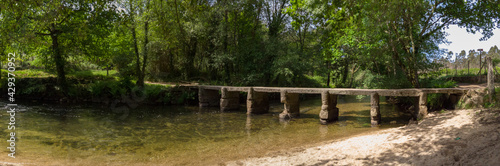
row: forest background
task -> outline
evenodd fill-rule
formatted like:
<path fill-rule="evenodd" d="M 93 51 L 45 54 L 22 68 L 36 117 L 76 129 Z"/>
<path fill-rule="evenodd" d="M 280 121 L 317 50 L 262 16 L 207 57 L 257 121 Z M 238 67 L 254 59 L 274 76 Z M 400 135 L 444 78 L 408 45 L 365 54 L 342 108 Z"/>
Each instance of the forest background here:
<path fill-rule="evenodd" d="M 198 82 L 205 84 L 248 86 L 285 86 L 369 88 L 451 87 L 456 86 L 444 77 L 479 74 L 480 52 L 473 50 L 460 52 L 456 58 L 452 58 L 453 53 L 439 48 L 439 44 L 446 43 L 446 27 L 456 25 L 472 33 L 481 33 L 484 41 L 493 35 L 492 30 L 500 27 L 500 2 L 496 0 L 468 1 L 458 0 L 372 0 L 350 1 L 330 0 L 326 1 L 314 0 L 128 0 L 102 1 L 98 0 L 36 1 L 19 1 L 8 0 L 0 2 L 0 54 L 3 65 L 7 65 L 7 54 L 14 52 L 18 55 L 16 61 L 21 76 L 55 76 L 58 80 L 54 88 L 70 94 L 75 84 L 84 84 L 78 81 L 68 81 L 67 77 L 88 80 L 114 80 L 131 87 L 144 87 L 144 82 Z M 496 46 L 482 52 L 481 56 L 500 57 L 499 50 Z M 464 72 L 466 62 L 474 71 Z M 92 84 L 82 88 L 92 92 Z M 5 70 L 2 75 L 5 80 Z"/>

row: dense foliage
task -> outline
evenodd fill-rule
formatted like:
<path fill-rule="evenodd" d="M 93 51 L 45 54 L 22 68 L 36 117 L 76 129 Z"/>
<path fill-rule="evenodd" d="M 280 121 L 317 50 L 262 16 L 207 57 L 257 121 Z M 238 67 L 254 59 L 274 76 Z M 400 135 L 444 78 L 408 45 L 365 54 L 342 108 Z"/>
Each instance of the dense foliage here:
<path fill-rule="evenodd" d="M 352 1 L 330 0 L 165 0 L 126 0 L 104 1 L 99 0 L 37 1 L 23 1 L 5 0 L 0 3 L 0 53 L 3 61 L 9 51 L 19 54 L 17 63 L 26 68 L 42 68 L 56 73 L 59 86 L 63 89 L 67 88 L 66 73 L 91 69 L 116 69 L 123 80 L 134 79 L 139 87 L 144 87 L 144 80 L 163 81 L 178 80 L 203 82 L 217 84 L 282 86 L 319 86 L 317 80 L 324 86 L 335 87 L 391 88 L 423 87 L 419 80 L 420 73 L 439 68 L 438 61 L 447 52 L 438 49 L 438 45 L 445 42 L 445 29 L 450 25 L 458 25 L 473 33 L 481 32 L 486 40 L 492 36 L 492 29 L 500 27 L 500 4 L 499 0 L 477 1 L 449 0 L 390 0 L 376 1 L 370 0 Z"/>

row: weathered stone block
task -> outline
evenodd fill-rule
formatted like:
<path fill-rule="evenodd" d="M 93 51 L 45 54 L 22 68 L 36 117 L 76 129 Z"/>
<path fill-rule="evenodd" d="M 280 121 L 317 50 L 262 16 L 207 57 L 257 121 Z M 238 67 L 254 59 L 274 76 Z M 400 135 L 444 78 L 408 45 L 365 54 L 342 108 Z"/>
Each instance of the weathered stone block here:
<path fill-rule="evenodd" d="M 268 97 L 267 93 L 263 92 L 256 92 L 252 89 L 254 88 L 250 88 L 248 92 L 247 101 L 247 114 L 258 114 L 267 113 L 269 110 L 269 104 Z"/>
<path fill-rule="evenodd" d="M 372 127 L 375 127 L 379 125 L 381 121 L 381 117 L 379 103 L 379 97 L 378 93 L 374 93 L 372 94 L 371 95 L 371 108 L 370 112 L 371 122 Z"/>
<path fill-rule="evenodd" d="M 199 87 L 199 91 L 198 95 L 199 99 L 199 106 L 202 107 L 216 107 L 220 105 L 220 96 L 217 90 L 212 90 L 204 89 L 201 87 Z"/>
<path fill-rule="evenodd" d="M 237 110 L 239 108 L 239 104 L 238 100 L 232 99 L 221 99 L 220 101 L 220 105 L 221 111 Z"/>
<path fill-rule="evenodd" d="M 282 91 L 280 95 L 281 95 L 281 102 L 284 103 L 284 108 L 283 112 L 279 115 L 280 119 L 286 119 L 298 117 L 300 114 L 300 107 L 299 94 L 289 93 L 285 91 Z"/>
<path fill-rule="evenodd" d="M 420 93 L 419 98 L 418 105 L 419 103 L 418 111 L 418 115 L 417 117 L 418 119 L 422 119 L 426 117 L 428 113 L 427 106 L 427 94 L 425 93 Z"/>
<path fill-rule="evenodd" d="M 221 98 L 227 99 L 238 98 L 239 98 L 239 92 L 237 91 L 228 91 L 228 89 L 226 88 L 221 88 Z"/>
<path fill-rule="evenodd" d="M 226 107 L 230 105 L 231 101 L 230 99 L 221 99 L 220 102 L 220 106 L 222 107 Z"/>
<path fill-rule="evenodd" d="M 220 105 L 221 111 L 224 111 L 235 110 L 239 109 L 239 92 L 229 91 L 224 87 L 225 88 L 221 88 L 221 94 Z"/>
<path fill-rule="evenodd" d="M 323 110 L 323 109 L 321 110 L 319 116 L 321 117 L 319 118 L 328 122 L 334 121 L 338 120 L 339 109 L 335 107 L 336 108 L 332 108 Z"/>
<path fill-rule="evenodd" d="M 280 93 L 280 102 L 282 103 L 286 103 L 287 101 L 287 92 L 282 90 Z"/>
<path fill-rule="evenodd" d="M 328 91 L 324 91 L 321 93 L 322 105 L 329 105 L 330 100 L 329 97 L 329 93 Z"/>
<path fill-rule="evenodd" d="M 450 103 L 454 104 L 458 103 L 459 99 L 460 99 L 460 95 L 458 94 L 451 94 L 450 93 L 449 98 Z"/>
<path fill-rule="evenodd" d="M 323 124 L 325 124 L 329 122 L 338 120 L 339 113 L 339 109 L 336 107 L 337 101 L 337 95 L 331 94 L 330 95 L 328 91 L 325 91 L 321 93 L 322 99 L 322 107 L 320 113 L 319 112 L 320 122 Z"/>
<path fill-rule="evenodd" d="M 328 110 L 329 105 L 322 105 L 321 110 Z"/>

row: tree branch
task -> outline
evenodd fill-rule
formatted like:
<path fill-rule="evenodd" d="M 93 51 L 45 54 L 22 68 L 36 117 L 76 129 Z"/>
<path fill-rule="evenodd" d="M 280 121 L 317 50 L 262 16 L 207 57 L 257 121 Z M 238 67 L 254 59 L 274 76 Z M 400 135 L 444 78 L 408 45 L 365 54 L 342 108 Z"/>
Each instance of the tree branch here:
<path fill-rule="evenodd" d="M 441 25 L 437 27 L 428 33 L 424 34 L 421 39 L 424 40 L 430 36 L 432 34 L 441 29 L 445 26 L 449 24 L 451 21 L 451 19 L 447 19 L 449 20 L 443 21 L 445 22 Z"/>
<path fill-rule="evenodd" d="M 44 35 L 42 36 L 51 35 L 54 33 L 41 33 L 37 32 L 34 34 L 39 35 Z"/>
<path fill-rule="evenodd" d="M 425 32 L 426 31 L 427 31 L 429 23 L 432 18 L 433 16 L 434 18 L 435 10 L 439 4 L 443 3 L 445 1 L 443 0 L 442 0 L 438 2 L 434 4 L 434 5 L 431 11 L 431 14 L 427 19 L 422 30 L 419 35 L 419 37 L 422 37 Z M 438 19 L 439 21 L 439 18 Z"/>

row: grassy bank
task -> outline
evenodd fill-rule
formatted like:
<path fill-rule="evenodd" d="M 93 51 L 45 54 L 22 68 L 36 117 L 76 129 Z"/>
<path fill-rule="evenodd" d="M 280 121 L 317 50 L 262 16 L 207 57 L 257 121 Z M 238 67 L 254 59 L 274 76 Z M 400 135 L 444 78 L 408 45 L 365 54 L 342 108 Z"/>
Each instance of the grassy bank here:
<path fill-rule="evenodd" d="M 84 101 L 91 102 L 108 103 L 117 102 L 125 102 L 128 100 L 133 100 L 137 102 L 149 104 L 186 104 L 193 103 L 196 98 L 196 91 L 188 88 L 167 85 L 151 84 L 147 84 L 142 88 L 135 86 L 135 80 L 128 78 L 120 78 L 115 70 L 110 70 L 109 72 L 97 70 L 80 71 L 67 74 L 67 80 L 70 85 L 67 92 L 63 92 L 56 84 L 57 81 L 55 73 L 47 72 L 43 70 L 31 69 L 29 70 L 22 70 L 16 71 L 15 84 L 16 91 L 15 98 L 18 100 L 57 101 L 68 102 L 80 102 Z M 2 78 L 0 82 L 0 86 L 5 93 L 8 86 L 6 70 L 2 70 Z M 6 93 L 0 96 L 7 97 Z"/>
<path fill-rule="evenodd" d="M 466 69 L 468 68 L 462 69 L 450 69 L 446 68 L 448 69 L 443 69 L 436 71 L 432 71 L 420 74 L 421 78 L 427 78 L 450 77 L 458 77 L 477 76 L 478 74 L 482 75 L 486 75 L 487 73 L 487 69 L 483 68 L 480 72 L 480 69 L 478 68 L 472 68 Z M 500 71 L 500 67 L 495 67 L 496 69 L 496 71 Z"/>

